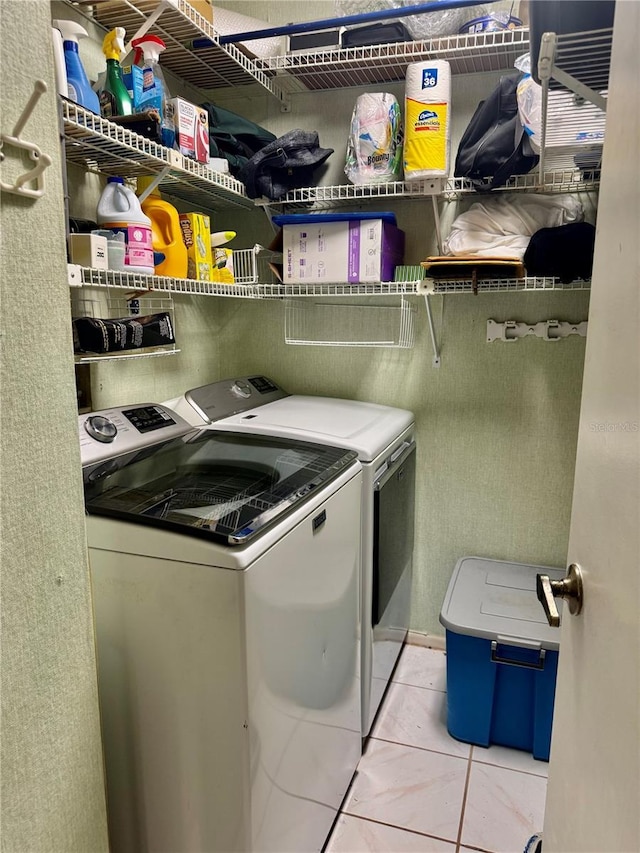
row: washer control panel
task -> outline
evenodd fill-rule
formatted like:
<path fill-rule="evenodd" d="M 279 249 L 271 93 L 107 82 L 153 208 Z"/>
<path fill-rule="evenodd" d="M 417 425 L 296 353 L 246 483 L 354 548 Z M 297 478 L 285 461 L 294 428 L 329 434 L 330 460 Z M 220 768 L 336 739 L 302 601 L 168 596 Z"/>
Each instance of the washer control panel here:
<path fill-rule="evenodd" d="M 82 465 L 85 466 L 129 452 L 142 449 L 158 442 L 181 436 L 194 429 L 175 413 L 162 405 L 145 403 L 140 405 L 110 409 L 79 416 L 78 423 Z"/>
<path fill-rule="evenodd" d="M 206 423 L 213 422 L 221 419 L 274 401 L 289 396 L 276 383 L 264 376 L 256 375 L 220 381 L 187 391 L 185 395 L 186 400 Z"/>

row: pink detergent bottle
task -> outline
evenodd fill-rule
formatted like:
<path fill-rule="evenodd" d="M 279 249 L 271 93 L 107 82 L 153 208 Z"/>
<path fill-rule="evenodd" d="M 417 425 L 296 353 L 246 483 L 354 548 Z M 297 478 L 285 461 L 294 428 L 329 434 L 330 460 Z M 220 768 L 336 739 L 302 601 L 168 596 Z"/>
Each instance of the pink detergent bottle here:
<path fill-rule="evenodd" d="M 154 274 L 154 260 L 152 238 L 152 223 L 142 210 L 136 194 L 124 184 L 123 178 L 110 176 L 99 201 L 97 211 L 97 220 L 101 228 L 123 233 L 125 240 L 125 271 L 146 274 Z"/>

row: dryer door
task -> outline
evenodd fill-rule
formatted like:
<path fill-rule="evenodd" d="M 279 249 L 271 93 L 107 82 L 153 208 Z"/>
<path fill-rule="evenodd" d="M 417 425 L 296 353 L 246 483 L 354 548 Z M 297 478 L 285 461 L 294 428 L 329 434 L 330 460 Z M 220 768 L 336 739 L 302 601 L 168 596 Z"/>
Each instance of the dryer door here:
<path fill-rule="evenodd" d="M 416 447 L 413 442 L 374 485 L 374 545 L 372 623 L 374 627 L 386 623 L 390 627 L 408 630 L 408 614 L 406 606 L 394 613 L 389 612 L 397 590 L 406 573 L 411 573 L 414 536 L 415 487 L 415 455 Z"/>
<path fill-rule="evenodd" d="M 414 532 L 415 476 L 415 444 L 411 443 L 397 460 L 393 461 L 374 485 L 374 528 L 371 626 L 372 624 L 371 685 L 367 718 L 364 722 L 365 734 L 369 731 L 406 637 L 409 625 Z"/>

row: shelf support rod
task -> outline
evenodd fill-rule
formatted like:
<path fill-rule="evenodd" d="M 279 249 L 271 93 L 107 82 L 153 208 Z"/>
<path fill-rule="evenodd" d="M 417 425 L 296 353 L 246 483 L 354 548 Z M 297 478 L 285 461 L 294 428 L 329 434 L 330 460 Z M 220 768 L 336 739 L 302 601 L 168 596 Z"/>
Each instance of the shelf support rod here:
<path fill-rule="evenodd" d="M 438 254 L 443 255 L 443 249 L 442 232 L 440 218 L 440 213 L 436 195 L 431 195 L 433 209 L 437 243 Z"/>
<path fill-rule="evenodd" d="M 577 95 L 592 103 L 604 112 L 606 112 L 607 106 L 607 101 L 600 93 L 590 88 L 568 73 L 561 69 L 554 66 L 552 70 L 552 75 L 557 81 Z"/>
<path fill-rule="evenodd" d="M 133 49 L 132 44 L 133 40 L 144 36 L 155 24 L 165 10 L 172 5 L 166 0 L 162 0 L 158 5 L 153 13 L 147 17 L 125 46 L 125 50 L 123 56 L 123 61 Z"/>
<path fill-rule="evenodd" d="M 278 229 L 271 219 L 274 214 L 270 205 L 268 203 L 266 204 L 255 205 L 261 207 L 265 214 L 274 235 L 278 232 Z"/>
<path fill-rule="evenodd" d="M 165 166 L 154 178 L 147 187 L 138 197 L 141 204 L 164 179 L 171 171 L 171 166 Z"/>
<path fill-rule="evenodd" d="M 439 349 L 437 344 L 434 324 L 430 301 L 429 294 L 424 294 L 426 308 L 433 351 L 434 355 L 432 365 L 434 367 L 439 368 L 441 364 L 441 358 Z"/>

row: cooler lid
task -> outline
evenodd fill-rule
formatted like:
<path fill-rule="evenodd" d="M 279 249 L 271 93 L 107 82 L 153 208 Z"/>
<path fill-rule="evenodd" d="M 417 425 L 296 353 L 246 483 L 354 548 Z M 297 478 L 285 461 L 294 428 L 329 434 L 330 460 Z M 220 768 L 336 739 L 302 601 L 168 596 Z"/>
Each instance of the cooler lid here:
<path fill-rule="evenodd" d="M 458 633 L 497 641 L 500 637 L 538 642 L 542 648 L 556 651 L 559 647 L 559 628 L 549 626 L 542 606 L 536 597 L 536 573 L 546 573 L 555 581 L 565 576 L 564 569 L 473 557 L 464 557 L 458 561 L 449 584 L 440 616 L 440 622 L 445 628 Z M 560 614 L 562 614 L 562 600 L 556 600 Z"/>

